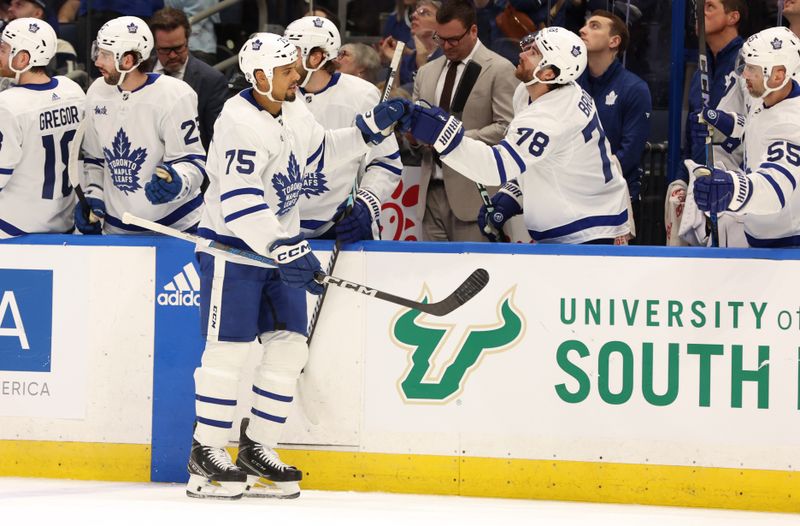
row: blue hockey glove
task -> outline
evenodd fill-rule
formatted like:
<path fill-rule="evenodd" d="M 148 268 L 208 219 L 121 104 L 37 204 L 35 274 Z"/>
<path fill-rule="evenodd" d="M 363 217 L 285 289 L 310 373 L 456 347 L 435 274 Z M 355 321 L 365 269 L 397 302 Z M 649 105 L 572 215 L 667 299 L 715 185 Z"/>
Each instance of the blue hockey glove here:
<path fill-rule="evenodd" d="M 156 169 L 149 182 L 145 184 L 145 194 L 148 200 L 153 204 L 163 204 L 174 200 L 181 194 L 183 189 L 188 194 L 188 190 L 183 183 L 183 179 L 170 165 L 159 165 Z"/>
<path fill-rule="evenodd" d="M 320 263 L 302 234 L 290 238 L 277 240 L 270 246 L 270 256 L 277 263 L 281 279 L 284 284 L 293 288 L 303 288 L 312 294 L 319 295 L 324 291 L 324 287 L 314 279 L 314 273 L 322 271 Z"/>
<path fill-rule="evenodd" d="M 106 216 L 106 208 L 103 200 L 94 197 L 86 196 L 86 199 L 89 209 L 83 206 L 82 202 L 79 200 L 74 210 L 75 227 L 84 235 L 98 235 L 102 233 L 102 222 L 99 220 Z M 95 216 L 90 218 L 90 211 Z"/>
<path fill-rule="evenodd" d="M 459 120 L 437 107 L 430 107 L 426 101 L 421 101 L 414 106 L 410 121 L 410 131 L 414 138 L 423 143 L 433 145 L 434 149 L 442 156 L 446 155 L 461 143 L 464 133 L 463 125 Z"/>
<path fill-rule="evenodd" d="M 693 143 L 696 144 L 705 144 L 707 139 L 711 134 L 708 123 L 702 120 L 701 113 L 699 112 L 692 112 L 689 116 L 690 135 Z"/>
<path fill-rule="evenodd" d="M 357 115 L 356 120 L 356 125 L 363 135 L 365 142 L 371 143 L 375 145 L 379 144 L 392 133 L 394 125 L 403 119 L 406 113 L 410 109 L 411 105 L 410 101 L 399 98 L 380 103 L 371 110 L 362 115 Z"/>
<path fill-rule="evenodd" d="M 692 171 L 696 178 L 693 188 L 695 202 L 700 210 L 715 213 L 723 212 L 728 210 L 737 211 L 748 201 L 752 192 L 750 181 L 745 175 L 732 171 L 724 171 L 703 166 L 699 166 Z"/>
<path fill-rule="evenodd" d="M 335 224 L 336 239 L 342 243 L 350 243 L 362 240 L 369 240 L 373 239 L 372 223 L 377 220 L 380 214 L 380 202 L 375 195 L 364 189 L 360 189 L 351 211 L 348 215 L 343 215 L 341 219 Z M 340 209 L 346 206 L 345 202 Z"/>
<path fill-rule="evenodd" d="M 481 233 L 491 241 L 496 242 L 498 234 L 502 231 L 504 224 L 512 217 L 521 213 L 522 209 L 516 199 L 507 193 L 501 190 L 491 198 L 494 209 L 491 215 L 487 210 L 486 204 L 482 206 L 479 212 L 477 220 Z"/>
<path fill-rule="evenodd" d="M 744 127 L 744 118 L 735 114 L 704 107 L 701 113 L 703 120 L 714 127 L 714 128 L 727 137 L 731 137 L 734 133 L 735 128 L 737 123 L 737 119 L 741 120 L 740 126 Z"/>

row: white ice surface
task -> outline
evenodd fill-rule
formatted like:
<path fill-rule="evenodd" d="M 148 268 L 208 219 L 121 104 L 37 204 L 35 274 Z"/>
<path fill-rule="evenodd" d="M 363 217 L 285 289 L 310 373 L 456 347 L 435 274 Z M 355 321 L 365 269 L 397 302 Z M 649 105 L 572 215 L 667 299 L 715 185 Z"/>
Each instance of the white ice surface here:
<path fill-rule="evenodd" d="M 345 492 L 305 491 L 298 500 L 246 499 L 235 501 L 198 500 L 186 497 L 184 485 L 152 483 L 123 483 L 15 478 L 0 478 L 0 510 L 3 524 L 14 525 L 88 524 L 154 526 L 158 525 L 203 526 L 273 526 L 322 525 L 373 526 L 394 525 L 411 526 L 474 525 L 499 526 L 522 525 L 563 526 L 756 526 L 800 525 L 800 515 L 700 509 L 500 499 Z"/>

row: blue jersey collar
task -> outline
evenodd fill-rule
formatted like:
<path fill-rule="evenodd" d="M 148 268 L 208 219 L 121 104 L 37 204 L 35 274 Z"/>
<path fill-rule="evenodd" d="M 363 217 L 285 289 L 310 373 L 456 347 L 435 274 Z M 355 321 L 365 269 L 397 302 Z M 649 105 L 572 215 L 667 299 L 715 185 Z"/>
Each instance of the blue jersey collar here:
<path fill-rule="evenodd" d="M 341 72 L 335 72 L 332 76 L 328 84 L 319 91 L 315 93 L 312 93 L 312 95 L 318 95 L 337 84 L 341 76 Z M 306 90 L 302 88 L 298 89 L 302 92 L 300 93 L 306 94 Z"/>
<path fill-rule="evenodd" d="M 27 89 L 35 91 L 45 91 L 53 89 L 58 86 L 58 80 L 55 78 L 51 78 L 48 83 L 38 84 L 23 84 L 15 86 L 15 87 Z"/>
<path fill-rule="evenodd" d="M 130 93 L 134 93 L 139 91 L 152 84 L 162 75 L 158 73 L 146 73 L 147 79 L 143 85 L 131 91 Z M 121 92 L 125 91 L 119 86 L 117 86 L 118 91 Z"/>

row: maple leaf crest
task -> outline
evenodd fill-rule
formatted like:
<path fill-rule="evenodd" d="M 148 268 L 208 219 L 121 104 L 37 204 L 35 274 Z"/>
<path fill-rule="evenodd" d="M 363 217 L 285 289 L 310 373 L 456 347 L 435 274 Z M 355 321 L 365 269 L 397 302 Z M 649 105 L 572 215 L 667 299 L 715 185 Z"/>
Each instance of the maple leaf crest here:
<path fill-rule="evenodd" d="M 121 127 L 112 141 L 111 150 L 103 146 L 103 153 L 112 182 L 118 189 L 128 195 L 129 192 L 134 192 L 142 188 L 138 174 L 147 157 L 147 150 L 143 148 L 137 148 L 131 151 L 130 139 Z"/>
<path fill-rule="evenodd" d="M 278 172 L 272 177 L 272 184 L 277 196 L 279 200 L 279 204 L 277 214 L 279 216 L 284 214 L 291 210 L 296 204 L 303 189 L 303 177 L 300 171 L 299 166 L 293 153 L 291 153 L 289 158 L 286 175 Z"/>
<path fill-rule="evenodd" d="M 303 180 L 303 184 L 301 194 L 307 197 L 318 196 L 330 190 L 330 189 L 327 185 L 327 180 L 325 174 L 321 172 L 307 172 Z"/>

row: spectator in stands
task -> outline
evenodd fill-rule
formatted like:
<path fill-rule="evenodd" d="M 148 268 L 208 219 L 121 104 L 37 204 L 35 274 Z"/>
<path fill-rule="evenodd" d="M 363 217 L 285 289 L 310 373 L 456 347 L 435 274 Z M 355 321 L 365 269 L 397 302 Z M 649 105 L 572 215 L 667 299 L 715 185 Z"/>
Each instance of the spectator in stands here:
<path fill-rule="evenodd" d="M 177 9 L 167 7 L 154 13 L 149 25 L 154 36 L 157 60 L 152 71 L 179 78 L 187 83 L 197 94 L 200 135 L 203 146 L 207 150 L 213 134 L 213 126 L 229 94 L 226 80 L 222 74 L 188 52 L 191 32 L 189 22 L 185 14 Z"/>
<path fill-rule="evenodd" d="M 800 36 L 800 0 L 784 0 L 783 15 L 785 19 L 789 22 L 789 29 L 796 35 Z"/>
<path fill-rule="evenodd" d="M 419 68 L 428 62 L 442 55 L 441 49 L 433 38 L 437 28 L 436 15 L 441 5 L 440 0 L 419 0 L 411 16 L 411 39 L 406 45 L 406 50 L 401 60 L 399 76 L 400 84 L 412 90 L 412 84 Z M 388 39 L 381 44 L 381 51 L 385 54 L 382 58 L 384 63 L 390 63 L 397 43 Z"/>
<path fill-rule="evenodd" d="M 193 56 L 201 60 L 207 64 L 212 65 L 217 64 L 217 58 L 216 54 L 217 42 L 214 25 L 220 22 L 219 12 L 215 14 L 191 25 L 191 34 L 189 40 L 189 50 Z M 187 18 L 191 17 L 217 4 L 218 0 L 165 0 L 165 5 L 183 12 Z"/>
<path fill-rule="evenodd" d="M 606 10 L 598 10 L 593 12 L 579 33 L 582 41 L 587 45 L 588 67 L 578 80 L 579 85 L 594 99 L 597 112 L 610 144 L 612 152 L 619 162 L 627 184 L 635 215 L 640 197 L 641 180 L 643 173 L 641 162 L 649 132 L 652 103 L 650 92 L 646 83 L 622 65 L 619 58 L 627 47 L 629 40 L 628 29 L 622 19 Z"/>
<path fill-rule="evenodd" d="M 357 76 L 373 84 L 377 83 L 381 67 L 380 59 L 376 50 L 371 47 L 361 43 L 350 43 L 342 46 L 339 51 L 336 61 L 340 72 Z"/>
<path fill-rule="evenodd" d="M 385 40 L 390 37 L 395 40 L 407 43 L 411 40 L 411 16 L 415 8 L 416 0 L 397 0 L 395 9 L 387 19 L 383 27 L 382 36 Z"/>
<path fill-rule="evenodd" d="M 449 111 L 455 89 L 468 61 L 474 61 L 483 67 L 463 113 L 463 122 L 467 136 L 491 144 L 496 144 L 504 137 L 507 127 L 513 116 L 512 97 L 518 82 L 514 75 L 514 66 L 507 60 L 486 48 L 477 38 L 476 12 L 471 0 L 446 0 L 437 14 L 437 29 L 436 38 L 443 50 L 444 55 L 424 65 L 419 71 L 414 84 L 413 97 L 416 101 L 423 100 Z M 420 185 L 420 212 L 418 216 L 423 217 L 424 239 L 431 241 L 486 241 L 485 237 L 479 231 L 476 220 L 482 201 L 474 182 L 441 163 L 431 147 L 423 147 L 422 174 Z"/>

